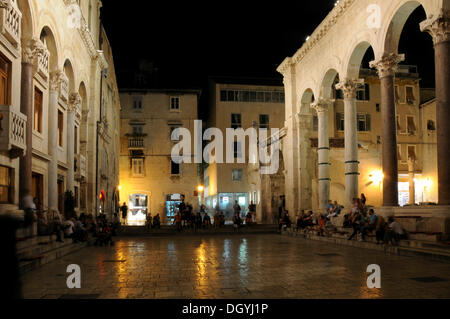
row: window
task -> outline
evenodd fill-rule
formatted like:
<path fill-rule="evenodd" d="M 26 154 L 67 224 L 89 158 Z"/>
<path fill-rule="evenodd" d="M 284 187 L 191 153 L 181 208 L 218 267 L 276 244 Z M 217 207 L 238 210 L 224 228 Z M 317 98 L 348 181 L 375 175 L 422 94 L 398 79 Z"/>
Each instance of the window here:
<path fill-rule="evenodd" d="M 376 112 L 380 112 L 381 110 L 380 104 L 378 102 L 376 105 Z"/>
<path fill-rule="evenodd" d="M 64 122 L 64 116 L 63 112 L 62 112 L 58 110 L 58 144 L 61 148 L 63 145 L 63 140 Z"/>
<path fill-rule="evenodd" d="M 414 145 L 408 145 L 408 159 L 414 159 L 412 160 L 416 159 L 416 146 Z"/>
<path fill-rule="evenodd" d="M 401 129 L 400 118 L 397 114 L 396 118 L 397 120 L 397 131 L 399 131 L 400 132 L 402 128 Z"/>
<path fill-rule="evenodd" d="M 12 169 L 9 168 L 4 166 L 0 166 L 0 203 L 10 203 L 12 202 L 13 188 L 12 177 L 13 179 Z"/>
<path fill-rule="evenodd" d="M 356 96 L 357 94 L 357 100 L 362 101 L 370 101 L 370 88 L 369 84 L 365 83 L 363 87 L 357 89 Z"/>
<path fill-rule="evenodd" d="M 402 159 L 401 145 L 399 145 L 397 146 L 398 150 L 398 160 L 401 161 Z"/>
<path fill-rule="evenodd" d="M 242 126 L 242 119 L 241 114 L 231 114 L 231 128 L 235 129 L 243 127 Z"/>
<path fill-rule="evenodd" d="M 175 130 L 181 127 L 182 126 L 175 125 L 171 125 L 170 128 L 170 134 L 169 139 L 173 140 L 172 139 L 172 135 L 174 131 Z M 176 142 L 175 140 L 174 142 Z"/>
<path fill-rule="evenodd" d="M 42 133 L 43 129 L 42 130 L 43 104 L 43 94 L 39 89 L 35 87 L 34 94 L 34 130 L 37 132 Z"/>
<path fill-rule="evenodd" d="M 143 125 L 132 125 L 132 134 L 135 135 L 142 135 L 143 133 Z"/>
<path fill-rule="evenodd" d="M 432 120 L 428 120 L 427 125 L 427 129 L 430 131 L 435 131 L 436 129 L 435 122 Z"/>
<path fill-rule="evenodd" d="M 75 126 L 74 131 L 74 154 L 78 154 L 78 126 Z"/>
<path fill-rule="evenodd" d="M 133 108 L 136 110 L 141 110 L 142 108 L 142 96 L 134 96 L 133 99 Z"/>
<path fill-rule="evenodd" d="M 180 109 L 180 98 L 178 97 L 171 97 L 170 100 L 170 110 L 175 111 L 181 110 Z"/>
<path fill-rule="evenodd" d="M 239 158 L 239 160 L 242 156 L 242 150 L 241 143 L 235 141 L 234 144 L 234 149 L 233 147 L 234 153 L 234 158 Z"/>
<path fill-rule="evenodd" d="M 395 99 L 397 104 L 405 104 L 406 102 L 404 91 L 403 87 L 401 87 L 397 85 L 395 85 Z"/>
<path fill-rule="evenodd" d="M 234 169 L 236 170 L 232 170 L 232 181 L 242 181 L 242 177 L 243 173 L 242 169 Z"/>
<path fill-rule="evenodd" d="M 10 83 L 9 79 L 10 75 L 10 70 L 11 66 L 10 62 L 1 56 L 0 57 L 0 105 L 8 105 L 9 103 L 9 97 Z"/>
<path fill-rule="evenodd" d="M 414 135 L 416 130 L 416 126 L 415 124 L 414 117 L 412 116 L 407 116 L 407 126 L 408 134 Z"/>
<path fill-rule="evenodd" d="M 260 124 L 259 127 L 263 129 L 269 129 L 270 124 L 269 121 L 269 115 L 265 114 L 261 114 L 260 116 L 259 114 L 259 120 Z"/>
<path fill-rule="evenodd" d="M 415 98 L 414 91 L 414 87 L 412 86 L 406 86 L 406 100 L 407 104 L 412 105 L 414 104 L 416 100 Z"/>
<path fill-rule="evenodd" d="M 357 127 L 359 132 L 368 132 L 371 130 L 370 123 L 371 125 L 371 121 L 370 114 L 358 114 L 357 117 Z"/>
<path fill-rule="evenodd" d="M 171 159 L 171 175 L 180 175 L 180 164 L 178 164 L 174 162 Z"/>
<path fill-rule="evenodd" d="M 132 161 L 132 176 L 135 177 L 140 177 L 144 176 L 144 159 L 142 158 L 133 158 Z"/>
<path fill-rule="evenodd" d="M 377 136 L 377 143 L 378 145 L 381 144 L 381 136 Z"/>
<path fill-rule="evenodd" d="M 340 131 L 344 131 L 344 113 L 337 113 L 336 116 L 336 120 L 337 130 Z"/>

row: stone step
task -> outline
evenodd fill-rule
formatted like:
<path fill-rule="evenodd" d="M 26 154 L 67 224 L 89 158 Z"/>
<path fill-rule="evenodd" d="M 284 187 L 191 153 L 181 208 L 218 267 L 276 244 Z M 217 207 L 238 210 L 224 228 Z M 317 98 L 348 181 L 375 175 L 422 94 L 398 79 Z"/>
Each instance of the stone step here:
<path fill-rule="evenodd" d="M 21 274 L 37 269 L 39 267 L 64 256 L 74 253 L 87 246 L 87 243 L 72 243 L 72 241 L 66 239 L 65 243 L 57 243 L 60 245 L 53 246 L 53 248 L 42 253 L 37 255 L 31 255 L 25 260 L 19 261 L 19 269 Z"/>
<path fill-rule="evenodd" d="M 302 232 L 284 231 L 283 235 L 332 243 L 342 245 L 375 250 L 381 251 L 392 254 L 408 256 L 419 256 L 446 262 L 450 262 L 450 248 L 446 245 L 435 244 L 430 247 L 422 245 L 431 245 L 428 243 L 415 240 L 401 240 L 398 246 L 384 245 L 376 245 L 376 239 L 372 236 L 368 236 L 365 242 L 354 240 L 349 241 L 346 235 L 333 234 L 329 237 L 319 236 L 313 232 L 306 233 Z"/>
<path fill-rule="evenodd" d="M 56 236 L 51 236 L 53 237 L 47 236 L 38 236 L 24 240 L 18 240 L 16 244 L 16 248 L 19 253 L 22 249 L 27 249 L 31 247 L 44 244 L 50 242 L 50 240 L 52 241 L 56 240 Z"/>

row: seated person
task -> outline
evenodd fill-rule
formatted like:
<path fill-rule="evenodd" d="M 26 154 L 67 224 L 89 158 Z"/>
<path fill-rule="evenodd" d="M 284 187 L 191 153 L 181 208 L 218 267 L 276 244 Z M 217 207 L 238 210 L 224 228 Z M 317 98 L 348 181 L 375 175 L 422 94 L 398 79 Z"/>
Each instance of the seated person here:
<path fill-rule="evenodd" d="M 385 232 L 385 241 L 384 239 L 385 244 L 391 243 L 394 245 L 398 245 L 399 240 L 404 239 L 408 238 L 407 237 L 406 233 L 403 228 L 399 223 L 395 221 L 394 217 L 390 216 L 388 220 L 388 224 L 387 228 Z"/>
<path fill-rule="evenodd" d="M 65 220 L 62 226 L 65 238 L 73 238 L 74 231 L 75 227 L 74 221 L 71 219 Z"/>

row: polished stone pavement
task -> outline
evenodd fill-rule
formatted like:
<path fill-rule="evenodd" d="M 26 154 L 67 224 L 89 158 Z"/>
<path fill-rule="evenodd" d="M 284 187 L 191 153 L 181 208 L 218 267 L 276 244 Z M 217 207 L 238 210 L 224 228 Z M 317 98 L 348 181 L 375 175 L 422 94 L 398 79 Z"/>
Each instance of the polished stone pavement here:
<path fill-rule="evenodd" d="M 197 299 L 276 298 L 450 298 L 450 264 L 414 257 L 387 255 L 381 252 L 334 245 L 320 242 L 296 239 L 275 235 L 235 235 L 198 236 L 171 236 L 155 238 L 118 238 L 114 247 L 89 247 L 46 265 L 22 276 L 24 298 L 79 298 L 193 298 Z M 71 264 L 78 264 L 81 268 L 81 289 L 68 289 L 66 285 L 66 267 Z M 366 270 L 369 264 L 378 264 L 381 268 L 381 289 L 369 289 L 366 284 L 367 276 Z"/>

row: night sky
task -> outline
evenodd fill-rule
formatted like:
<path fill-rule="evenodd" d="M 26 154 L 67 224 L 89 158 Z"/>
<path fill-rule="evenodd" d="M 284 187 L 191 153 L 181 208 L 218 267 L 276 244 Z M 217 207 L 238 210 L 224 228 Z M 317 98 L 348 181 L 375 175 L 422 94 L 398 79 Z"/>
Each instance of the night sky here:
<path fill-rule="evenodd" d="M 275 70 L 286 56 L 292 56 L 301 46 L 307 36 L 311 34 L 334 6 L 334 0 L 257 2 L 251 1 L 209 1 L 205 3 L 186 1 L 181 2 L 130 0 L 126 2 L 114 0 L 103 0 L 102 20 L 113 48 L 116 70 L 120 87 L 129 87 L 134 85 L 130 78 L 138 71 L 141 60 L 146 60 L 146 70 L 153 70 L 151 80 L 146 86 L 150 87 L 185 88 L 205 88 L 208 76 L 269 77 L 281 77 Z M 425 19 L 425 13 L 420 6 L 409 19 L 403 32 L 399 51 L 406 54 L 407 59 L 406 64 L 418 64 L 423 87 L 434 87 L 434 66 L 431 36 L 420 32 L 418 23 Z"/>

